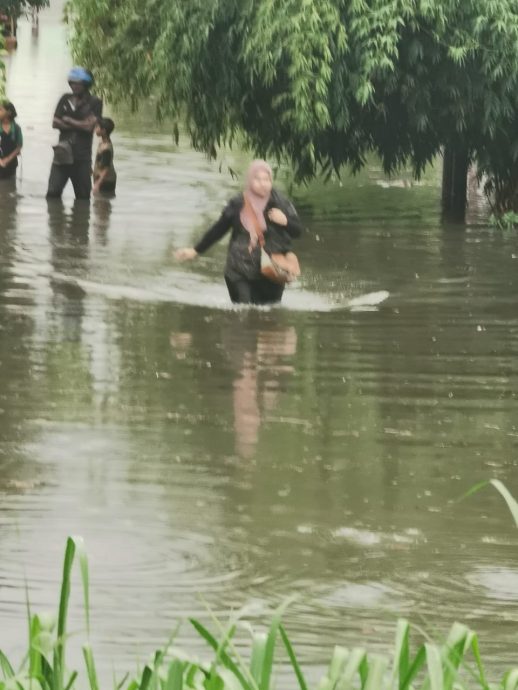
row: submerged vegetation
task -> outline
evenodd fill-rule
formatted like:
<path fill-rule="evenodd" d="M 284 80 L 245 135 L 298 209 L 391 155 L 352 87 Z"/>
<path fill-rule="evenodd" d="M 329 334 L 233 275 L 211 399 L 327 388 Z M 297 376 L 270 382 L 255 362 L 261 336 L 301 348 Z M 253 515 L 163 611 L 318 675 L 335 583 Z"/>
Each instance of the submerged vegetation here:
<path fill-rule="evenodd" d="M 276 657 L 284 650 L 283 667 L 292 673 L 291 687 L 308 690 L 309 685 L 281 619 L 286 603 L 273 614 L 268 632 L 255 632 L 235 614 L 225 626 L 214 618 L 215 634 L 198 620 L 190 619 L 191 624 L 207 645 L 210 655 L 205 660 L 190 655 L 175 645 L 174 634 L 164 647 L 155 651 L 141 671 L 114 682 L 114 690 L 270 690 L 275 683 Z M 460 690 L 464 688 L 480 688 L 484 690 L 518 690 L 518 667 L 507 671 L 498 683 L 489 682 L 485 672 L 476 634 L 464 625 L 455 622 L 442 644 L 425 639 L 413 652 L 410 639 L 411 627 L 407 620 L 402 619 L 397 622 L 394 648 L 390 655 L 372 654 L 362 647 L 347 648 L 337 645 L 332 652 L 328 669 L 318 685 L 318 690 L 411 690 L 418 687 L 424 690 Z M 0 649 L 0 690 L 71 690 L 76 687 L 89 686 L 90 690 L 99 690 L 101 686 L 89 640 L 89 577 L 87 556 L 82 538 L 69 537 L 66 544 L 58 612 L 57 617 L 32 613 L 28 604 L 29 626 L 28 648 L 21 665 L 17 668 Z M 86 636 L 83 652 L 85 666 L 83 672 L 67 669 L 66 660 L 68 606 L 71 589 L 71 573 L 75 559 L 79 561 L 83 588 Z M 251 635 L 249 659 L 245 660 L 235 646 L 235 635 L 242 628 Z M 518 521 L 518 505 L 500 482 L 492 482 L 505 498 Z"/>

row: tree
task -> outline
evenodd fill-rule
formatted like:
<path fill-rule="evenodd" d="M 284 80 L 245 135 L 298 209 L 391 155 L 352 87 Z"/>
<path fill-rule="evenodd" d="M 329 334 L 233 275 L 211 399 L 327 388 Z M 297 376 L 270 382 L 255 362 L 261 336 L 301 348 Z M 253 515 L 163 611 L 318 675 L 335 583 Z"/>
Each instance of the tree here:
<path fill-rule="evenodd" d="M 0 0 L 0 11 L 10 17 L 18 18 L 23 14 L 32 10 L 39 10 L 49 5 L 49 0 Z"/>
<path fill-rule="evenodd" d="M 38 11 L 49 4 L 49 0 L 0 0 L 0 24 L 2 39 L 7 38 L 12 45 L 16 45 L 17 23 L 18 18 L 23 14 L 33 10 Z M 5 83 L 4 77 L 0 74 L 0 83 Z M 8 42 L 3 40 L 3 46 Z"/>
<path fill-rule="evenodd" d="M 478 160 L 485 171 L 496 177 L 509 175 L 509 168 L 501 165 L 502 140 L 514 140 L 513 125 L 518 109 L 518 7 L 513 0 L 239 0 L 68 0 L 74 27 L 72 45 L 76 57 L 96 71 L 99 85 L 113 102 L 130 101 L 135 107 L 140 101 L 155 98 L 157 115 L 172 117 L 175 130 L 184 122 L 195 147 L 215 155 L 218 147 L 236 140 L 261 155 L 289 160 L 299 179 L 308 179 L 321 172 L 329 174 L 347 164 L 359 170 L 370 152 L 376 152 L 388 173 L 410 163 L 417 177 L 443 148 L 460 161 Z"/>

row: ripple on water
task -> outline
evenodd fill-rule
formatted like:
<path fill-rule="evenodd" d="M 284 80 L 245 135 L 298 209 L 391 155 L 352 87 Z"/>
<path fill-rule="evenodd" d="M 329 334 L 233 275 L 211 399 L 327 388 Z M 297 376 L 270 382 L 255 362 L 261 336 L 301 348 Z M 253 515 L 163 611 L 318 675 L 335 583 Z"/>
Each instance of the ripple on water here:
<path fill-rule="evenodd" d="M 285 614 L 285 624 L 303 661 L 320 668 L 336 643 L 387 651 L 392 645 L 396 617 L 405 615 L 439 639 L 457 618 L 480 632 L 491 667 L 516 661 L 516 575 L 510 553 L 515 534 L 505 529 L 507 516 L 493 508 L 498 498 L 483 493 L 459 506 L 457 499 L 474 483 L 496 475 L 511 486 L 515 470 L 518 331 L 515 234 L 494 235 L 481 225 L 452 232 L 439 224 L 438 171 L 431 172 L 425 186 L 410 186 L 403 180 L 382 181 L 379 170 L 323 188 L 318 183 L 294 193 L 307 230 L 297 246 L 305 274 L 299 284 L 287 289 L 282 307 L 253 310 L 232 308 L 221 275 L 226 255 L 223 243 L 190 267 L 173 263 L 170 250 L 195 242 L 239 185 L 202 156 L 135 114 L 118 113 L 114 138 L 120 182 L 116 199 L 75 205 L 68 189 L 63 204 L 46 204 L 44 195 L 55 131 L 49 126 L 69 63 L 59 1 L 41 15 L 39 38 L 20 20 L 20 47 L 9 59 L 9 88 L 25 131 L 23 179 L 18 179 L 18 193 L 1 196 L 0 226 L 0 616 L 10 644 L 22 647 L 26 638 L 24 575 L 34 610 L 56 608 L 64 541 L 70 532 L 84 535 L 91 563 L 94 646 L 102 676 L 111 682 L 112 663 L 123 671 L 163 643 L 180 618 L 196 615 L 208 620 L 206 604 L 220 616 L 249 603 L 248 620 L 259 626 L 287 596 L 298 595 Z M 80 591 L 74 577 L 71 630 L 83 627 Z M 200 652 L 203 646 L 187 623 L 178 642 Z M 226 152 L 232 167 L 245 168 L 245 154 Z"/>

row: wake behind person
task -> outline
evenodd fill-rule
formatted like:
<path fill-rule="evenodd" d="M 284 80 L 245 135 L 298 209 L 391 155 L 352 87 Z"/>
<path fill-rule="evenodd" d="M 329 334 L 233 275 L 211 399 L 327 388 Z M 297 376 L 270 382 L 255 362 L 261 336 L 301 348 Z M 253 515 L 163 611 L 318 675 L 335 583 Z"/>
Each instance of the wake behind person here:
<path fill-rule="evenodd" d="M 76 198 L 89 200 L 91 192 L 91 173 L 93 133 L 98 119 L 102 116 L 102 101 L 89 92 L 93 82 L 92 73 L 81 67 L 73 67 L 68 74 L 68 81 L 71 91 L 61 97 L 56 107 L 52 127 L 59 130 L 59 142 L 54 148 L 54 155 L 49 178 L 47 198 L 60 198 L 69 179 L 71 180 Z"/>
<path fill-rule="evenodd" d="M 302 226 L 294 206 L 272 187 L 272 170 L 266 161 L 256 160 L 251 164 L 247 174 L 245 190 L 227 203 L 220 217 L 195 246 L 176 250 L 175 257 L 179 260 L 192 260 L 209 248 L 231 230 L 224 276 L 232 303 L 263 305 L 281 302 L 285 283 L 270 280 L 263 270 L 264 257 L 277 258 L 277 262 L 283 264 L 288 275 L 287 281 L 300 274 L 298 260 L 292 250 L 292 239 L 301 235 Z"/>

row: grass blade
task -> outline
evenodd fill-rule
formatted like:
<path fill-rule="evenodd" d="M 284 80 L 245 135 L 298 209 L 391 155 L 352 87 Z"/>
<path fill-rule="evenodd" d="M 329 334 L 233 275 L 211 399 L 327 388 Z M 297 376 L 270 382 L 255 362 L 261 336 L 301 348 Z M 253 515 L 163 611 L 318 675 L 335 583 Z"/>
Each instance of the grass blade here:
<path fill-rule="evenodd" d="M 502 482 L 493 478 L 489 483 L 495 488 L 497 489 L 506 502 L 511 513 L 514 519 L 516 525 L 518 526 L 518 503 L 511 494 Z"/>
<path fill-rule="evenodd" d="M 402 682 L 408 675 L 410 664 L 409 633 L 410 628 L 409 623 L 406 619 L 400 619 L 397 623 L 396 635 L 392 676 L 392 687 L 395 688 L 397 683 L 397 687 L 402 690 Z"/>
<path fill-rule="evenodd" d="M 257 685 L 260 684 L 265 652 L 266 642 L 266 633 L 255 633 L 253 636 L 250 666 L 250 671 Z"/>
<path fill-rule="evenodd" d="M 58 619 L 57 638 L 54 655 L 53 683 L 52 681 L 53 690 L 63 690 L 65 643 L 66 626 L 68 609 L 68 605 L 70 594 L 70 575 L 75 553 L 75 543 L 73 538 L 69 537 L 66 545 L 64 561 L 58 613 Z"/>
<path fill-rule="evenodd" d="M 238 679 L 244 689 L 249 690 L 253 690 L 249 683 L 247 681 L 240 669 L 228 654 L 223 650 L 220 654 L 220 658 L 225 667 L 229 669 Z M 216 639 L 212 635 L 200 622 L 195 619 L 189 619 L 192 625 L 204 640 L 217 652 L 220 650 L 220 646 Z"/>
<path fill-rule="evenodd" d="M 372 655 L 369 659 L 368 672 L 366 680 L 364 684 L 364 690 L 380 690 L 383 686 L 383 679 L 389 664 L 389 661 L 387 657 L 380 655 Z"/>
<path fill-rule="evenodd" d="M 171 662 L 169 666 L 168 673 L 165 685 L 164 690 L 183 690 L 183 676 L 185 664 L 181 660 L 176 659 Z"/>
<path fill-rule="evenodd" d="M 147 664 L 144 668 L 139 686 L 138 685 L 139 690 L 146 690 L 149 686 L 151 679 L 153 675 L 153 671 Z"/>
<path fill-rule="evenodd" d="M 280 626 L 280 613 L 278 610 L 274 616 L 269 629 L 264 650 L 263 665 L 261 673 L 261 681 L 259 686 L 259 690 L 269 690 L 270 683 L 273 667 L 276 642 L 278 630 Z"/>
<path fill-rule="evenodd" d="M 348 690 L 353 687 L 354 677 L 361 672 L 361 668 L 366 656 L 365 650 L 361 648 L 353 648 L 348 659 L 341 677 L 336 685 L 336 690 Z"/>
<path fill-rule="evenodd" d="M 411 684 L 423 666 L 426 660 L 426 650 L 423 644 L 419 649 L 415 656 L 414 660 L 408 670 L 406 677 L 402 679 L 400 678 L 399 686 L 400 690 L 407 690 L 410 688 Z"/>
<path fill-rule="evenodd" d="M 66 545 L 58 613 L 57 638 L 54 653 L 53 684 L 53 690 L 63 690 L 65 661 L 65 650 L 66 630 L 71 584 L 71 572 L 75 557 L 77 551 L 79 559 L 83 586 L 85 613 L 87 629 L 89 631 L 89 599 L 88 590 L 89 586 L 87 558 L 83 539 L 79 537 L 68 537 Z"/>
<path fill-rule="evenodd" d="M 0 649 L 0 668 L 5 679 L 14 678 L 15 674 L 14 670 L 9 661 L 4 653 Z"/>
<path fill-rule="evenodd" d="M 277 609 L 274 614 L 267 637 L 263 662 L 263 668 L 261 676 L 261 682 L 258 690 L 269 690 L 271 677 L 273 669 L 274 657 L 277 635 L 281 623 L 281 619 L 284 612 L 296 597 L 294 596 L 285 600 Z"/>
<path fill-rule="evenodd" d="M 334 686 L 343 672 L 350 655 L 350 651 L 346 648 L 339 645 L 335 646 L 328 670 L 327 677 L 331 684 Z"/>
<path fill-rule="evenodd" d="M 219 681 L 223 684 L 222 686 L 223 690 L 243 690 L 237 679 L 228 669 L 220 669 Z"/>
<path fill-rule="evenodd" d="M 504 680 L 504 690 L 518 690 L 518 668 L 516 668 L 507 674 Z"/>
<path fill-rule="evenodd" d="M 83 654 L 87 671 L 88 678 L 90 686 L 90 690 L 99 690 L 99 684 L 92 650 L 89 644 L 83 645 Z"/>
<path fill-rule="evenodd" d="M 41 658 L 42 654 L 39 648 L 40 637 L 42 629 L 39 617 L 36 614 L 32 619 L 29 626 L 29 677 L 36 677 L 42 674 L 42 670 Z"/>
<path fill-rule="evenodd" d="M 472 632 L 472 638 L 470 642 L 470 646 L 479 672 L 479 682 L 481 686 L 485 689 L 489 687 L 486 678 L 483 663 L 481 658 L 477 635 Z"/>
<path fill-rule="evenodd" d="M 441 657 L 439 649 L 436 644 L 425 643 L 428 672 L 428 678 L 431 690 L 444 690 L 444 681 Z"/>
<path fill-rule="evenodd" d="M 454 623 L 447 638 L 443 652 L 443 661 L 444 669 L 443 682 L 444 690 L 452 690 L 458 674 L 458 670 L 468 648 L 470 632 L 466 626 L 458 623 Z"/>
<path fill-rule="evenodd" d="M 69 680 L 65 687 L 65 690 L 70 690 L 72 687 L 78 675 L 78 671 L 74 671 L 70 676 Z"/>
<path fill-rule="evenodd" d="M 499 480 L 495 479 L 491 479 L 491 480 L 478 483 L 462 496 L 462 498 L 468 497 L 479 491 L 487 485 L 491 485 L 499 492 L 506 502 L 516 524 L 518 527 L 518 503 L 503 483 Z"/>
<path fill-rule="evenodd" d="M 115 690 L 121 690 L 129 676 L 130 675 L 127 671 L 119 682 L 117 682 L 114 677 L 114 686 Z"/>
<path fill-rule="evenodd" d="M 279 632 L 289 657 L 291 664 L 293 668 L 298 681 L 300 690 L 308 690 L 308 687 L 305 678 L 290 641 L 284 628 L 281 623 L 279 627 Z"/>

